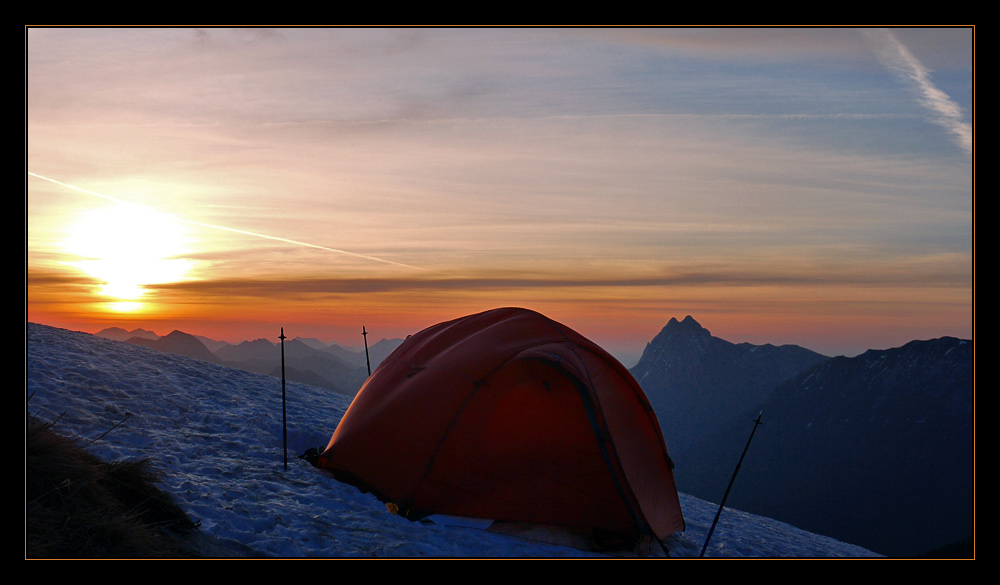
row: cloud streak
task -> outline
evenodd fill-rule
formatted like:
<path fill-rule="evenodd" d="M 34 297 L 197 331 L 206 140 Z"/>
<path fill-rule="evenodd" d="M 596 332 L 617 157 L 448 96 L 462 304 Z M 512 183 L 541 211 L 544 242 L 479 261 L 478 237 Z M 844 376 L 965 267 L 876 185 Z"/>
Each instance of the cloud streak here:
<path fill-rule="evenodd" d="M 869 36 L 878 44 L 878 55 L 880 62 L 909 85 L 918 93 L 920 103 L 933 114 L 933 121 L 943 127 L 952 135 L 955 142 L 965 152 L 971 154 L 972 148 L 972 135 L 971 124 L 964 120 L 961 107 L 944 92 L 937 88 L 930 78 L 930 72 L 889 30 L 883 29 L 868 31 Z"/>
<path fill-rule="evenodd" d="M 459 292 L 517 289 L 615 288 L 620 289 L 718 286 L 722 287 L 833 286 L 893 287 L 918 285 L 945 288 L 963 288 L 967 283 L 967 274 L 950 264 L 931 262 L 921 269 L 894 273 L 874 268 L 867 271 L 845 269 L 835 273 L 823 272 L 805 273 L 799 270 L 764 269 L 746 270 L 722 267 L 711 270 L 690 271 L 676 270 L 669 275 L 645 277 L 561 278 L 531 276 L 409 278 L 364 278 L 214 279 L 162 284 L 155 287 L 164 290 L 181 290 L 211 295 L 276 297 L 299 294 L 354 294 L 412 292 L 418 291 Z"/>
<path fill-rule="evenodd" d="M 425 270 L 425 269 L 377 257 L 286 238 L 217 225 L 209 224 L 181 218 L 173 218 L 177 221 L 187 224 L 222 231 L 291 244 L 295 246 L 306 247 L 336 253 L 370 261 L 382 263 L 415 270 Z M 118 203 L 129 203 L 125 201 L 103 194 L 85 189 L 44 176 L 28 171 L 28 175 L 77 191 Z"/>

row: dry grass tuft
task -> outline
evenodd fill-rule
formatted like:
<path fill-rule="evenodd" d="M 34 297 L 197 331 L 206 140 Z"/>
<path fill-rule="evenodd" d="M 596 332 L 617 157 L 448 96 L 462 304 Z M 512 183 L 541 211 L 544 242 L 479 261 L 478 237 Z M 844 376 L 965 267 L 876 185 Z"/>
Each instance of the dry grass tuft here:
<path fill-rule="evenodd" d="M 25 558 L 158 558 L 195 556 L 183 544 L 179 536 L 196 531 L 196 526 L 165 492 L 155 486 L 160 477 L 148 459 L 104 462 L 81 448 L 78 442 L 59 435 L 52 430 L 51 425 L 37 421 L 32 417 L 28 422 L 26 438 L 26 543 Z"/>

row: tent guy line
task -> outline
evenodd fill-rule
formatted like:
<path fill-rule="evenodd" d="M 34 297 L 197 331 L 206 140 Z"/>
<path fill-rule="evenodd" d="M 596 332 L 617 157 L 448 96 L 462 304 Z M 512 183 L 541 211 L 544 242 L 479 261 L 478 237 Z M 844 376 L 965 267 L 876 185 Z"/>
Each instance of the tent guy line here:
<path fill-rule="evenodd" d="M 427 269 L 374 256 L 362 254 L 296 240 L 233 228 L 200 222 L 171 216 L 176 221 L 187 224 L 259 238 L 341 254 L 363 259 L 392 265 L 414 270 L 426 271 Z M 89 190 L 35 173 L 28 171 L 27 175 L 40 179 L 77 191 L 105 199 L 116 203 L 130 205 L 130 202 L 104 194 Z"/>

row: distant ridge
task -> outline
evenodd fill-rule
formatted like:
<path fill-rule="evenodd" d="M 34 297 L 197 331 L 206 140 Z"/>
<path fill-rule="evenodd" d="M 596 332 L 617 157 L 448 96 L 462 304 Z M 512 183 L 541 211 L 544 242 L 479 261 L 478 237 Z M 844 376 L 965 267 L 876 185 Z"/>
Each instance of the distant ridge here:
<path fill-rule="evenodd" d="M 123 341 L 161 351 L 268 375 L 280 376 L 281 352 L 278 342 L 262 338 L 234 344 L 177 331 L 161 338 L 152 331 L 136 329 L 131 332 L 119 327 L 108 327 L 95 335 L 117 341 Z M 290 381 L 299 382 L 353 396 L 368 377 L 367 362 L 363 347 L 360 351 L 344 348 L 334 343 L 328 344 L 313 338 L 294 338 L 285 342 L 286 358 L 286 378 Z M 400 339 L 382 339 L 369 347 L 369 357 L 373 370 L 404 340 Z"/>
<path fill-rule="evenodd" d="M 726 505 L 771 517 L 891 556 L 916 556 L 972 537 L 974 525 L 973 343 L 947 336 L 886 350 L 870 350 L 857 357 L 835 357 L 781 384 L 760 406 L 763 421 Z M 679 482 L 688 493 L 713 501 L 721 496 L 752 425 L 749 419 L 735 422 L 694 449 L 702 461 L 686 468 Z"/>
<path fill-rule="evenodd" d="M 153 340 L 160 338 L 154 332 L 138 328 L 131 331 L 127 331 L 119 327 L 109 327 L 96 333 L 97 336 L 118 341 L 126 341 L 132 338 L 139 338 Z"/>
<path fill-rule="evenodd" d="M 224 362 L 235 364 L 254 361 L 265 361 L 272 362 L 279 356 L 277 343 L 261 338 L 251 341 L 244 341 L 235 345 L 228 345 L 218 350 L 216 353 Z"/>
<path fill-rule="evenodd" d="M 391 340 L 383 338 L 369 348 L 369 353 L 373 368 L 380 363 L 405 340 L 401 339 L 393 339 Z"/>
<path fill-rule="evenodd" d="M 188 357 L 214 363 L 221 363 L 220 359 L 207 348 L 202 342 L 192 335 L 176 330 L 163 337 L 156 339 L 150 339 L 143 337 L 133 337 L 125 341 L 133 344 L 140 345 L 164 352 Z"/>

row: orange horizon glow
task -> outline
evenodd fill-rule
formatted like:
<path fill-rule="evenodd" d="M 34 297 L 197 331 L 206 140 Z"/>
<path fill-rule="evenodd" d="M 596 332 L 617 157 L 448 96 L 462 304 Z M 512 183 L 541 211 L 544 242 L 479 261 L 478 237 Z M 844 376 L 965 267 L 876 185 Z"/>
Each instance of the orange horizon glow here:
<path fill-rule="evenodd" d="M 362 324 L 376 338 L 401 338 L 437 323 L 500 306 L 519 306 L 536 310 L 575 329 L 616 353 L 637 354 L 670 319 L 691 315 L 716 336 L 734 342 L 741 342 L 801 345 L 827 355 L 854 355 L 866 349 L 885 349 L 926 335 L 929 326 L 938 332 L 930 336 L 972 337 L 962 291 L 942 290 L 934 302 L 938 310 L 932 315 L 924 314 L 929 299 L 902 291 L 891 291 L 891 303 L 868 291 L 857 291 L 853 298 L 817 303 L 801 300 L 792 305 L 773 292 L 736 289 L 725 294 L 692 287 L 673 289 L 676 299 L 663 298 L 659 286 L 638 292 L 632 288 L 623 299 L 619 287 L 575 289 L 554 294 L 550 289 L 426 290 L 415 296 L 412 291 L 363 293 L 337 296 L 318 294 L 311 299 L 299 294 L 293 303 L 280 296 L 272 298 L 249 297 L 200 298 L 182 295 L 159 310 L 142 309 L 126 313 L 103 310 L 107 303 L 77 304 L 45 314 L 43 302 L 34 303 L 38 309 L 28 319 L 94 333 L 109 326 L 149 329 L 162 336 L 176 329 L 230 343 L 275 336 L 280 327 L 291 337 L 308 337 L 356 347 Z M 817 291 L 805 286 L 799 294 L 805 299 L 816 295 Z"/>

